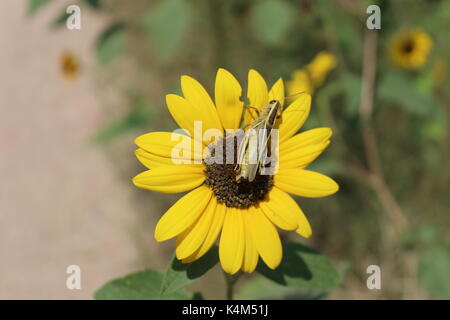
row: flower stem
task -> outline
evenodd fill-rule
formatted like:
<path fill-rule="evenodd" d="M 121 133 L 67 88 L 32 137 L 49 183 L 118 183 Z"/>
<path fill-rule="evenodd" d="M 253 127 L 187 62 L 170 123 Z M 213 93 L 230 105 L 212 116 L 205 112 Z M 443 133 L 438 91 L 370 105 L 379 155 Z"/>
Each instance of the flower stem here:
<path fill-rule="evenodd" d="M 224 272 L 224 276 L 226 285 L 226 299 L 229 300 L 233 300 L 234 298 L 234 287 L 239 277 L 239 274 L 231 275 Z"/>

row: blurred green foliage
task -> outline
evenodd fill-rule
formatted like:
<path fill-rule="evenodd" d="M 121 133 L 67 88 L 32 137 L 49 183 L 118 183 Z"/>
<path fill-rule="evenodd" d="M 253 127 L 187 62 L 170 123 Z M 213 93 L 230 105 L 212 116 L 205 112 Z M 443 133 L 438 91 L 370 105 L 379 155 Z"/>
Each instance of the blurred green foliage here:
<path fill-rule="evenodd" d="M 30 0 L 29 2 L 28 0 L 28 5 L 27 14 L 30 15 L 34 14 L 36 12 L 42 7 L 50 2 L 52 0 Z"/>
<path fill-rule="evenodd" d="M 95 142 L 102 144 L 106 143 L 126 133 L 149 125 L 150 120 L 153 117 L 152 110 L 145 102 L 141 101 L 135 101 L 130 110 L 126 113 L 124 117 L 116 120 L 114 120 L 100 128 L 95 138 Z"/>
<path fill-rule="evenodd" d="M 157 3 L 143 18 L 142 23 L 145 30 L 148 34 L 150 47 L 154 48 L 159 57 L 163 60 L 167 60 L 171 58 L 173 52 L 181 48 L 183 37 L 185 35 L 190 23 L 190 7 L 187 1 L 181 0 L 168 0 Z"/>
<path fill-rule="evenodd" d="M 278 45 L 287 40 L 286 35 L 293 24 L 295 17 L 294 11 L 295 9 L 287 2 L 272 0 L 265 0 L 255 3 L 253 8 L 251 17 L 253 28 L 262 41 L 269 45 Z"/>
<path fill-rule="evenodd" d="M 431 247 L 420 256 L 419 265 L 419 280 L 423 287 L 428 290 L 434 297 L 442 299 L 450 299 L 450 277 L 449 273 L 450 267 L 450 248 L 440 245 L 436 245 Z"/>
<path fill-rule="evenodd" d="M 84 2 L 90 6 L 90 7 L 94 9 L 98 9 L 100 8 L 100 4 L 101 0 L 84 0 Z"/>
<path fill-rule="evenodd" d="M 403 74 L 398 72 L 387 72 L 382 76 L 378 90 L 378 95 L 380 99 L 405 109 L 405 111 L 418 116 L 429 116 L 437 111 L 437 107 L 431 96 L 421 93 L 415 85 L 413 81 Z"/>
<path fill-rule="evenodd" d="M 431 293 L 433 297 L 443 299 L 450 299 L 450 275 L 448 271 L 450 270 L 450 246 L 446 245 L 438 229 L 430 225 L 423 225 L 418 231 L 418 241 L 419 259 L 418 272 L 420 284 Z"/>
<path fill-rule="evenodd" d="M 125 46 L 124 25 L 121 23 L 115 23 L 109 27 L 102 33 L 97 41 L 97 46 L 96 44 L 97 51 L 97 55 L 99 63 L 103 65 L 107 65 L 112 61 L 117 58 L 123 53 Z"/>

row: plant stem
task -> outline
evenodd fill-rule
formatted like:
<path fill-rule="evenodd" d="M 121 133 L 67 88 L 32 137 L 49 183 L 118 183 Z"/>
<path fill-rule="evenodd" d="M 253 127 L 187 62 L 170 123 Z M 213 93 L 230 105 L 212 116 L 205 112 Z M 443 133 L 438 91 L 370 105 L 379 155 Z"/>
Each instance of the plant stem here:
<path fill-rule="evenodd" d="M 378 35 L 376 30 L 367 30 L 365 36 L 364 45 L 363 68 L 363 74 L 361 100 L 359 110 L 359 114 L 363 122 L 363 128 L 362 135 L 369 171 L 368 177 L 373 189 L 377 195 L 380 201 L 390 218 L 397 232 L 400 233 L 407 227 L 408 222 L 403 211 L 396 200 L 386 182 L 382 171 L 380 158 L 375 134 L 370 124 L 370 119 L 373 111 L 375 79 L 376 75 L 376 64 Z"/>
<path fill-rule="evenodd" d="M 239 274 L 231 275 L 224 272 L 224 276 L 226 284 L 226 299 L 229 300 L 233 300 L 234 298 L 234 287 L 239 277 Z"/>
<path fill-rule="evenodd" d="M 375 132 L 371 125 L 371 117 L 373 113 L 376 70 L 376 66 L 378 35 L 376 30 L 366 30 L 364 41 L 363 66 L 362 67 L 362 85 L 361 100 L 359 108 L 359 115 L 363 125 L 362 136 L 365 151 L 368 170 L 362 170 L 388 216 L 393 226 L 387 229 L 385 243 L 385 255 L 384 270 L 389 273 L 393 271 L 397 260 L 404 262 L 405 253 L 402 249 L 398 235 L 408 228 L 409 224 L 405 214 L 391 190 L 384 177 L 378 145 Z M 403 266 L 402 271 L 405 275 L 413 273 L 416 278 L 415 271 L 408 270 L 407 266 Z M 403 281 L 401 291 L 404 298 L 407 293 L 404 279 Z M 412 291 L 409 287 L 407 291 Z M 398 249 L 397 253 L 394 248 Z"/>

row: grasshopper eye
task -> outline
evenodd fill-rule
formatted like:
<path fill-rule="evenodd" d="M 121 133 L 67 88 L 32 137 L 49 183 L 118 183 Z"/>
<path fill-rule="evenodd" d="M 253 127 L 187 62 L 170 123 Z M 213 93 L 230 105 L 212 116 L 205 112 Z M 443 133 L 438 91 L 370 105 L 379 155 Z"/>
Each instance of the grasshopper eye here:
<path fill-rule="evenodd" d="M 270 104 L 274 104 L 277 103 L 277 100 L 272 100 L 268 103 Z"/>

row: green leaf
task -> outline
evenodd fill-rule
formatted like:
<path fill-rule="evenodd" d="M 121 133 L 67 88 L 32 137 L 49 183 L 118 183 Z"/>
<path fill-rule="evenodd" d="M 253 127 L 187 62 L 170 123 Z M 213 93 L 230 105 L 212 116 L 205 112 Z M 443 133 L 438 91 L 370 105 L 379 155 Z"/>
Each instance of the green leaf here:
<path fill-rule="evenodd" d="M 165 295 L 173 293 L 191 283 L 196 279 L 202 276 L 217 264 L 218 260 L 218 248 L 215 246 L 200 259 L 188 264 L 184 264 L 179 260 L 174 257 L 169 267 L 164 276 L 161 287 L 160 294 Z"/>
<path fill-rule="evenodd" d="M 27 13 L 30 17 L 32 15 L 35 13 L 45 5 L 49 3 L 51 1 L 49 0 L 29 0 L 28 2 L 28 6 Z"/>
<path fill-rule="evenodd" d="M 174 52 L 179 48 L 182 43 L 182 39 L 188 29 L 188 26 L 190 22 L 191 14 L 190 7 L 187 0 L 166 0 L 164 1 L 159 1 L 155 6 L 154 5 L 144 17 L 142 21 L 143 26 L 147 32 L 152 49 L 163 59 L 167 59 L 171 57 Z"/>
<path fill-rule="evenodd" d="M 338 273 L 327 258 L 316 251 L 298 243 L 285 242 L 283 246 L 283 259 L 279 267 L 274 270 L 269 269 L 268 267 L 261 263 L 257 269 L 262 275 L 281 285 L 303 289 L 329 290 L 337 287 L 340 283 L 340 277 Z"/>
<path fill-rule="evenodd" d="M 70 14 L 68 14 L 65 10 L 51 23 L 52 27 L 56 27 L 54 28 L 60 27 L 66 24 L 67 19 L 69 18 Z"/>
<path fill-rule="evenodd" d="M 99 61 L 101 65 L 106 65 L 121 55 L 123 51 L 125 46 L 124 27 L 124 23 L 116 23 L 111 26 L 101 34 L 97 42 L 96 49 L 97 47 L 97 56 Z"/>
<path fill-rule="evenodd" d="M 415 87 L 413 81 L 412 81 L 402 74 L 397 72 L 389 72 L 381 79 L 378 91 L 379 98 L 388 101 L 392 102 L 407 111 L 419 116 L 430 115 L 437 107 L 431 96 L 422 93 Z"/>
<path fill-rule="evenodd" d="M 188 294 L 184 292 L 171 293 L 170 295 L 160 296 L 159 291 L 163 277 L 163 273 L 151 270 L 145 270 L 139 272 L 133 273 L 121 278 L 116 279 L 109 282 L 102 286 L 99 290 L 95 292 L 94 297 L 97 300 L 152 300 L 156 299 L 169 300 L 175 300 L 188 299 L 190 298 Z"/>
<path fill-rule="evenodd" d="M 294 287 L 289 287 L 277 284 L 266 278 L 261 276 L 257 276 L 244 284 L 237 295 L 235 299 L 244 300 L 253 300 L 276 299 L 280 299 L 284 300 L 288 299 L 303 300 L 317 300 L 326 297 L 326 292 L 319 290 L 304 290 Z"/>
<path fill-rule="evenodd" d="M 262 41 L 269 45 L 275 45 L 280 43 L 284 40 L 287 33 L 293 24 L 295 15 L 294 14 L 295 8 L 285 1 L 267 0 L 257 2 L 255 6 L 253 7 L 251 20 L 254 30 Z"/>
<path fill-rule="evenodd" d="M 100 7 L 100 0 L 84 0 L 85 3 L 89 6 L 94 9 L 99 9 Z"/>
<path fill-rule="evenodd" d="M 421 254 L 419 258 L 418 276 L 420 284 L 434 296 L 443 299 L 450 299 L 450 248 L 438 244 L 430 247 Z"/>

